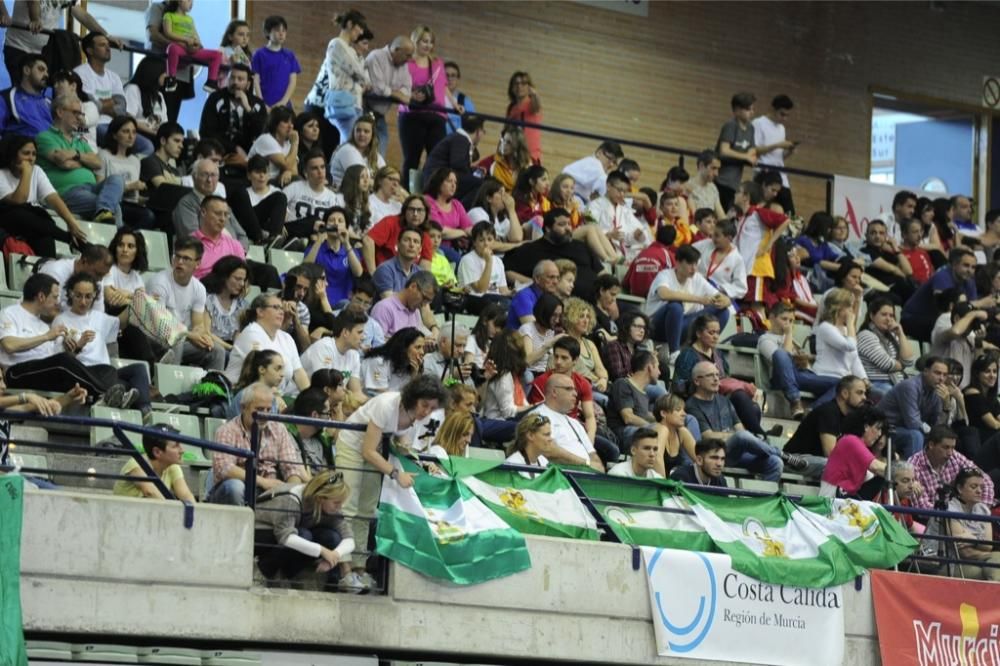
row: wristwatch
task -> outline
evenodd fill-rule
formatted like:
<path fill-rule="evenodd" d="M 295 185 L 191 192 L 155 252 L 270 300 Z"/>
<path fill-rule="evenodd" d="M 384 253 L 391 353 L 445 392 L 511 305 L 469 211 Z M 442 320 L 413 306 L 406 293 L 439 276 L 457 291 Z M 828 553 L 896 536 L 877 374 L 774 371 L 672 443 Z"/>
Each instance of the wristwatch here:
<path fill-rule="evenodd" d="M 395 481 L 398 479 L 399 471 L 396 467 L 388 474 L 389 478 Z"/>

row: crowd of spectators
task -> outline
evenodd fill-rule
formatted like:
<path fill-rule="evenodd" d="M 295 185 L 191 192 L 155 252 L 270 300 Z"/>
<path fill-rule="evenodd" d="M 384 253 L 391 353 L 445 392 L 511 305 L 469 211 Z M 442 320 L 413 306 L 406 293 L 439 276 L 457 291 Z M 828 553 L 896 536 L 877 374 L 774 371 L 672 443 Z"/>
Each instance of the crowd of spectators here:
<path fill-rule="evenodd" d="M 152 2 L 146 15 L 151 48 L 165 52 L 166 64 L 140 66 L 127 86 L 107 66 L 115 41 L 79 6 L 71 11 L 91 31 L 82 41 L 87 61 L 69 72 L 49 72 L 37 34 L 11 28 L 3 53 L 15 85 L 0 94 L 0 230 L 46 260 L 23 287 L 23 300 L 0 311 L 0 364 L 21 408 L 47 413 L 87 400 L 149 412 L 153 393 L 141 364 L 173 362 L 219 371 L 235 393 L 215 441 L 247 450 L 254 412 L 273 410 L 344 421 L 361 429 L 263 427 L 257 483 L 268 511 L 258 511 L 258 543 L 293 552 L 259 558 L 265 576 L 292 575 L 311 560 L 352 592 L 371 586 L 363 556 L 383 474 L 408 488 L 414 477 L 387 459 L 379 446 L 384 435 L 415 452 L 465 456 L 470 446 L 507 447 L 511 463 L 576 465 L 611 474 L 726 486 L 723 466 L 742 467 L 770 482 L 793 470 L 821 482 L 821 493 L 875 498 L 895 460 L 910 462 L 896 477 L 900 497 L 919 507 L 946 506 L 975 514 L 990 510 L 1000 472 L 1000 402 L 997 397 L 1000 273 L 992 255 L 1000 240 L 1000 211 L 989 211 L 980 229 L 967 196 L 931 201 L 901 190 L 886 218 L 869 222 L 861 239 L 849 239 L 847 222 L 824 211 L 799 218 L 783 166 L 799 145 L 785 136 L 795 103 L 781 94 L 756 118 L 754 94 L 736 93 L 715 145 L 697 156 L 695 175 L 672 166 L 658 189 L 641 187 L 641 168 L 612 140 L 558 170 L 545 157 L 539 129 L 486 124 L 460 86 L 460 65 L 437 56 L 434 31 L 423 25 L 376 48 L 366 18 L 355 9 L 342 14 L 301 113 L 295 114 L 300 68 L 280 15 L 263 20 L 264 46 L 251 50 L 251 25 L 233 20 L 218 50 L 204 47 L 189 15 L 192 1 Z M 719 337 L 735 317 L 748 325 L 769 385 L 786 398 L 799 425 L 783 448 L 761 422 L 764 387 L 732 376 Z M 207 501 L 242 505 L 246 479 L 244 458 L 215 454 Z M 169 344 L 142 334 L 129 314 L 145 293 L 183 329 Z M 192 496 L 177 471 L 180 446 L 163 438 L 145 445 L 150 464 L 178 499 Z M 542 100 L 527 71 L 510 76 L 508 119 L 541 122 Z M 193 92 L 192 59 L 210 64 L 197 142 L 176 121 L 180 104 Z M 171 241 L 170 267 L 146 278 L 148 230 L 163 231 Z M 50 4 L 16 0 L 12 19 L 37 28 L 55 28 Z M 285 274 L 249 257 L 254 249 L 300 251 L 304 260 Z M 88 241 L 83 219 L 119 227 L 108 248 Z M 395 114 L 403 163 L 387 165 L 388 122 Z M 139 364 L 114 369 L 105 348 L 114 342 Z M 160 497 L 149 482 L 121 482 L 117 493 Z M 440 323 L 444 311 L 475 317 L 470 327 Z M 56 259 L 55 239 L 72 245 L 76 257 Z M 63 391 L 63 398 L 41 399 L 31 390 Z M 623 290 L 642 300 L 638 305 L 618 300 Z M 963 551 L 971 559 L 992 559 L 994 553 Z M 497 150 L 479 151 L 496 132 Z M 300 522 L 281 515 L 302 508 Z M 976 531 L 956 522 L 955 534 Z"/>

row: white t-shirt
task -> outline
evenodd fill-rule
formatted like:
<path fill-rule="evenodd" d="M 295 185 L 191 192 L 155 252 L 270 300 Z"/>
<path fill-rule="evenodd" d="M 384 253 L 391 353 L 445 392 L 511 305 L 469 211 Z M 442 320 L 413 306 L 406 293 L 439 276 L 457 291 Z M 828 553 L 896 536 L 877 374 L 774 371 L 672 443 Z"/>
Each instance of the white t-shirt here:
<path fill-rule="evenodd" d="M 379 428 L 383 434 L 394 434 L 403 439 L 412 429 L 407 427 L 400 432 L 399 425 L 401 394 L 397 391 L 387 391 L 369 400 L 349 416 L 346 423 L 357 424 L 372 424 Z M 350 448 L 360 453 L 365 432 L 341 429 L 337 438 L 337 448 L 344 447 Z"/>
<path fill-rule="evenodd" d="M 98 103 L 116 96 L 124 97 L 124 90 L 121 78 L 106 65 L 104 75 L 98 75 L 88 63 L 83 63 L 72 70 L 79 75 L 83 86 L 83 91 Z M 101 124 L 110 123 L 112 119 L 111 115 L 101 114 L 97 123 Z"/>
<path fill-rule="evenodd" d="M 96 309 L 92 309 L 84 315 L 78 315 L 67 310 L 57 316 L 52 325 L 62 324 L 66 326 L 68 336 L 73 340 L 79 339 L 84 332 L 89 330 L 95 332 L 95 338 L 85 346 L 75 357 L 84 365 L 89 366 L 111 364 L 107 348 L 108 343 L 117 341 L 120 325 L 120 320 Z"/>
<path fill-rule="evenodd" d="M 508 218 L 493 220 L 493 226 L 497 240 L 504 241 L 509 237 L 510 229 L 510 222 Z M 491 221 L 489 213 L 483 208 L 478 206 L 468 211 L 469 218 L 474 225 L 480 222 Z"/>
<path fill-rule="evenodd" d="M 7 307 L 0 311 L 0 340 L 7 337 L 26 338 L 35 337 L 49 332 L 49 325 L 35 315 L 24 309 L 22 305 L 18 303 Z M 49 357 L 62 352 L 61 338 L 43 343 L 31 349 L 11 354 L 4 351 L 0 347 L 0 365 L 6 368 L 16 364 Z"/>
<path fill-rule="evenodd" d="M 696 273 L 681 286 L 676 277 L 675 269 L 671 268 L 659 272 L 650 286 L 646 302 L 645 311 L 648 316 L 652 316 L 659 308 L 667 302 L 660 298 L 657 293 L 658 288 L 662 286 L 674 291 L 696 296 L 710 297 L 718 294 L 719 290 L 712 285 L 700 274 Z M 700 311 L 705 306 L 701 304 L 692 302 L 683 302 L 684 314 Z"/>
<path fill-rule="evenodd" d="M 257 193 L 252 187 L 247 187 L 247 194 L 252 206 L 256 206 L 269 196 L 276 192 L 281 192 L 281 190 L 269 184 L 268 183 L 266 192 L 262 194 Z"/>
<path fill-rule="evenodd" d="M 248 159 L 256 155 L 268 158 L 273 155 L 282 155 L 287 157 L 291 149 L 291 143 L 286 141 L 284 144 L 279 143 L 273 135 L 265 132 L 254 141 L 248 154 Z M 279 176 L 282 170 L 268 159 L 268 175 L 269 179 L 273 179 Z"/>
<path fill-rule="evenodd" d="M 438 432 L 446 417 L 445 411 L 442 407 L 433 411 L 425 418 L 414 423 L 412 427 L 412 436 L 410 444 L 410 448 L 414 451 L 420 453 L 427 452 L 429 453 L 438 435 Z"/>
<path fill-rule="evenodd" d="M 387 203 L 382 201 L 375 193 L 371 193 L 368 200 L 372 223 L 374 224 L 389 216 L 399 215 L 401 211 L 401 204 L 398 200 L 392 199 Z"/>
<path fill-rule="evenodd" d="M 74 272 L 75 258 L 63 258 L 65 259 L 50 260 L 45 262 L 38 272 L 52 276 L 59 283 L 60 302 L 61 308 L 65 311 L 69 309 L 69 305 L 66 298 L 65 285 Z M 103 313 L 105 309 L 103 291 L 100 291 L 93 307 Z"/>
<path fill-rule="evenodd" d="M 528 338 L 531 342 L 533 350 L 538 350 L 554 337 L 556 333 L 554 329 L 550 329 L 544 334 L 540 334 L 534 322 L 527 322 L 519 327 L 518 332 L 521 336 Z M 549 357 L 552 352 L 547 352 L 538 359 L 534 364 L 530 365 L 528 369 L 536 373 L 541 373 L 546 371 Z"/>
<path fill-rule="evenodd" d="M 485 362 L 486 350 L 480 349 L 478 343 L 473 335 L 469 334 L 465 348 L 465 353 L 472 355 L 472 364 L 477 368 L 482 369 Z"/>
<path fill-rule="evenodd" d="M 622 238 L 612 243 L 616 250 L 623 254 L 630 264 L 640 252 L 651 244 L 653 240 L 650 234 L 648 225 L 636 217 L 630 207 L 624 205 L 614 206 L 610 200 L 603 196 L 589 203 L 586 210 L 598 224 L 602 232 L 606 234 L 612 231 L 617 230 L 621 232 Z M 639 231 L 639 238 L 635 236 Z"/>
<path fill-rule="evenodd" d="M 43 206 L 46 198 L 56 192 L 47 176 L 39 166 L 35 165 L 32 171 L 32 176 L 29 188 L 27 203 Z M 0 169 L 0 199 L 5 198 L 16 190 L 21 180 L 8 169 Z"/>
<path fill-rule="evenodd" d="M 581 422 L 567 415 L 558 413 L 543 403 L 533 412 L 548 417 L 551 425 L 551 435 L 553 440 L 559 447 L 580 458 L 589 461 L 591 454 L 595 452 L 594 446 Z"/>
<path fill-rule="evenodd" d="M 318 192 L 313 190 L 306 181 L 301 180 L 290 183 L 282 190 L 287 198 L 287 220 L 292 221 L 314 216 L 321 220 L 325 220 L 329 209 L 335 206 L 344 206 L 343 196 L 334 192 L 328 188 L 324 187 Z"/>
<path fill-rule="evenodd" d="M 330 183 L 334 188 L 339 189 L 345 172 L 350 167 L 356 165 L 366 165 L 368 164 L 364 157 L 356 147 L 350 143 L 344 143 L 335 150 L 330 159 L 330 163 L 328 167 L 330 178 Z M 381 155 L 377 156 L 377 168 L 381 168 L 385 166 L 385 161 Z"/>
<path fill-rule="evenodd" d="M 225 372 L 226 376 L 235 384 L 238 380 L 245 360 L 251 351 L 271 350 L 280 354 L 284 361 L 284 380 L 279 389 L 283 394 L 298 394 L 298 388 L 293 379 L 294 371 L 303 368 L 295 342 L 291 336 L 283 331 L 277 331 L 274 340 L 270 338 L 265 330 L 256 322 L 252 322 L 243 329 L 234 339 L 233 346 Z"/>
<path fill-rule="evenodd" d="M 361 380 L 361 356 L 359 350 L 349 349 L 343 354 L 338 350 L 335 341 L 332 337 L 323 337 L 311 345 L 301 357 L 302 366 L 310 378 L 316 370 L 331 368 Z"/>
<path fill-rule="evenodd" d="M 505 462 L 513 464 L 526 465 L 532 464 L 528 462 L 520 451 L 516 451 L 505 459 Z M 539 455 L 534 465 L 538 467 L 544 468 L 548 467 L 549 462 L 544 455 Z M 531 478 L 537 475 L 529 472 L 521 471 L 520 474 L 527 478 Z"/>
<path fill-rule="evenodd" d="M 126 112 L 134 118 L 141 119 L 149 123 L 152 118 L 156 123 L 162 124 L 168 121 L 167 111 L 163 94 L 157 93 L 153 101 L 151 112 L 150 116 L 143 116 L 143 110 L 141 96 L 141 91 L 137 85 L 131 83 L 124 86 L 124 93 L 126 105 Z"/>
<path fill-rule="evenodd" d="M 190 329 L 192 313 L 204 313 L 207 300 L 207 293 L 201 282 L 196 278 L 192 277 L 187 285 L 180 285 L 173 279 L 172 270 L 168 268 L 155 274 L 149 281 L 147 293 L 162 303 L 182 323 Z"/>
<path fill-rule="evenodd" d="M 500 288 L 507 285 L 504 265 L 502 259 L 494 254 L 492 261 L 489 284 L 485 292 L 476 291 L 473 287 L 482 275 L 485 265 L 485 260 L 474 251 L 470 251 L 462 257 L 458 266 L 457 277 L 460 287 L 470 287 L 470 295 L 481 296 L 485 293 L 490 294 L 500 294 Z"/>
<path fill-rule="evenodd" d="M 737 233 L 735 243 L 744 262 L 748 275 L 754 263 L 760 244 L 764 237 L 767 229 L 755 211 L 738 222 Z"/>
<path fill-rule="evenodd" d="M 773 121 L 764 114 L 753 119 L 752 124 L 754 131 L 754 141 L 756 146 L 764 146 L 782 142 L 786 140 L 786 130 L 784 125 Z M 769 152 L 758 155 L 757 168 L 761 171 L 760 167 L 771 166 L 784 167 L 784 149 L 777 148 Z M 781 171 L 782 183 L 786 188 L 789 184 L 787 175 Z"/>
<path fill-rule="evenodd" d="M 370 391 L 394 391 L 399 390 L 412 379 L 409 374 L 399 374 L 394 372 L 388 359 L 376 356 L 363 359 L 361 365 L 361 379 L 364 389 Z"/>
<path fill-rule="evenodd" d="M 612 467 L 608 472 L 609 475 L 619 477 L 641 478 L 634 473 L 631 461 L 627 461 L 619 463 Z M 651 468 L 646 471 L 642 478 L 664 478 L 653 469 Z"/>
<path fill-rule="evenodd" d="M 132 270 L 128 273 L 123 273 L 117 266 L 113 264 L 108 274 L 103 278 L 101 283 L 102 287 L 110 286 L 125 292 L 133 292 L 137 290 L 145 288 L 142 276 L 137 270 Z"/>

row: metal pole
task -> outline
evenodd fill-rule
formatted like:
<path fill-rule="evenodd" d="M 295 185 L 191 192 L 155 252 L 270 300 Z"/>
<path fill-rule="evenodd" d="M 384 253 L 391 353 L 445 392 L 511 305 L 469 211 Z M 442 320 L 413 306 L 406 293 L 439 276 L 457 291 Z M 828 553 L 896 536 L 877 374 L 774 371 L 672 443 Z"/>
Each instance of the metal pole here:
<path fill-rule="evenodd" d="M 254 509 L 257 492 L 257 481 L 258 459 L 260 447 L 260 428 L 255 414 L 252 419 L 250 438 L 251 451 L 251 455 L 247 460 L 245 468 L 245 505 Z"/>

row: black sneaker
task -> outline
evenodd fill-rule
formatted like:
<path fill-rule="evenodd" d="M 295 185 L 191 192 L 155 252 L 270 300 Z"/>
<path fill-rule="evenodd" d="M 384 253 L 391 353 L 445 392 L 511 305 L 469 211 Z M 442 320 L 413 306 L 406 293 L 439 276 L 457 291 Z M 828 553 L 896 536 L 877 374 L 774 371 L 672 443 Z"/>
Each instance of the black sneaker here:
<path fill-rule="evenodd" d="M 769 430 L 765 431 L 765 435 L 769 437 L 780 437 L 783 432 L 783 426 L 780 424 L 776 424 Z"/>
<path fill-rule="evenodd" d="M 787 453 L 781 451 L 780 456 L 786 468 L 798 472 L 804 471 L 808 466 L 806 459 L 799 455 Z"/>
<path fill-rule="evenodd" d="M 121 384 L 114 384 L 104 393 L 103 398 L 104 405 L 111 408 L 119 409 L 123 407 L 123 403 L 126 391 L 124 386 Z"/>
<path fill-rule="evenodd" d="M 202 88 L 205 92 L 212 93 L 219 89 L 217 82 L 213 80 L 208 80 L 203 84 Z"/>

